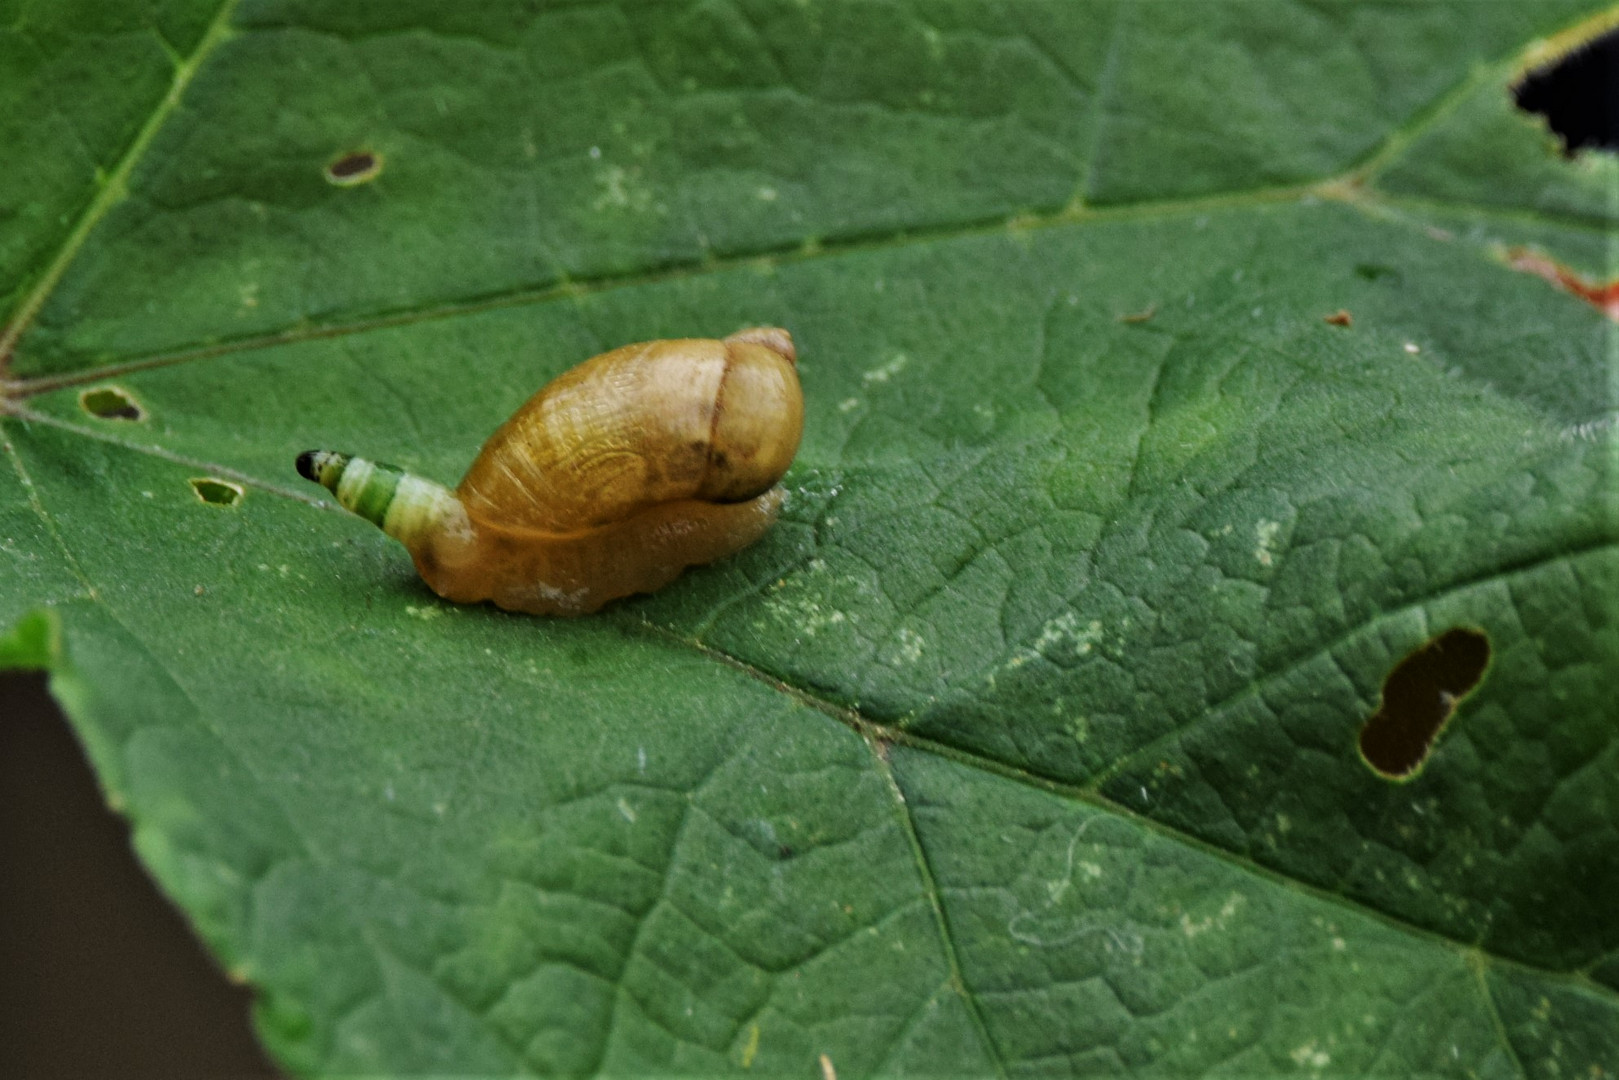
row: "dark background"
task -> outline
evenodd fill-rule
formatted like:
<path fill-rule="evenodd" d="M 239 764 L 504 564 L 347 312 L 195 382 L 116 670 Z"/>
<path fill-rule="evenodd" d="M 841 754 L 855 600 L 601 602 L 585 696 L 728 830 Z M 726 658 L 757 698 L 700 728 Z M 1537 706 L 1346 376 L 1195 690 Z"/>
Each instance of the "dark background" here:
<path fill-rule="evenodd" d="M 108 809 L 74 735 L 37 674 L 0 674 L 0 1076 L 10 1080 L 203 1080 L 266 1080 L 277 1076 L 250 1033 L 250 992 L 227 981 L 179 913 L 160 893 L 133 856 L 127 824 Z"/>

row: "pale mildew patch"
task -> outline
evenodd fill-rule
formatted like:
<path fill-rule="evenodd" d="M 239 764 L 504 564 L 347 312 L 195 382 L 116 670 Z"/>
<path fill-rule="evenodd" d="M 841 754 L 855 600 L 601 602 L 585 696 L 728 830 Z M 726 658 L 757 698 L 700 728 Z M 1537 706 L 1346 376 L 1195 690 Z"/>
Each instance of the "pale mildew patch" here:
<path fill-rule="evenodd" d="M 1326 1068 L 1331 1062 L 1330 1055 L 1324 1050 L 1319 1048 L 1316 1040 L 1313 1039 L 1290 1052 L 1289 1056 L 1299 1067 L 1320 1070 Z"/>
<path fill-rule="evenodd" d="M 852 619 L 843 611 L 820 602 L 820 592 L 796 579 L 781 579 L 772 586 L 767 609 L 773 618 L 792 627 L 803 637 L 813 637 L 825 630 L 837 627 Z M 815 558 L 806 565 L 806 575 L 823 574 L 828 567 L 824 560 Z"/>
<path fill-rule="evenodd" d="M 1602 417 L 1563 427 L 1559 432 L 1559 437 L 1565 441 L 1596 441 L 1619 424 L 1619 414 L 1610 414 Z"/>
<path fill-rule="evenodd" d="M 1076 870 L 1085 882 L 1098 882 L 1106 875 L 1101 865 L 1084 859 L 1076 859 L 1076 849 L 1090 826 L 1099 819 L 1093 817 L 1085 820 L 1069 839 L 1061 868 L 1055 877 L 1041 881 L 1046 896 L 1037 908 L 1019 908 L 1008 922 L 1007 931 L 1011 937 L 1026 944 L 1044 948 L 1064 945 L 1091 935 L 1104 935 L 1108 950 L 1139 958 L 1143 952 L 1145 943 L 1138 933 L 1089 922 L 1081 914 L 1067 914 L 1057 910 L 1070 893 L 1076 883 Z"/>
<path fill-rule="evenodd" d="M 898 644 L 894 656 L 898 661 L 909 664 L 914 664 L 920 660 L 925 650 L 925 639 L 917 632 L 909 628 L 901 628 L 898 637 Z"/>
<path fill-rule="evenodd" d="M 639 170 L 631 171 L 617 165 L 609 165 L 597 173 L 596 179 L 602 190 L 592 205 L 595 210 L 617 209 L 637 213 L 643 213 L 653 210 L 662 211 L 662 207 L 655 204 L 652 190 L 638 182 Z"/>
<path fill-rule="evenodd" d="M 886 383 L 902 372 L 909 363 L 909 356 L 904 353 L 896 353 L 887 363 L 867 371 L 862 376 L 862 382 L 867 386 Z"/>
<path fill-rule="evenodd" d="M 620 814 L 627 822 L 634 823 L 637 819 L 637 813 L 624 797 L 620 796 L 617 800 L 617 808 Z"/>
<path fill-rule="evenodd" d="M 1195 938 L 1211 930 L 1224 930 L 1243 902 L 1243 896 L 1234 892 L 1226 900 L 1216 914 L 1202 919 L 1193 920 L 1189 914 L 1182 913 L 1180 920 L 1181 931 L 1189 938 Z"/>
<path fill-rule="evenodd" d="M 1255 556 L 1260 565 L 1270 567 L 1273 563 L 1273 554 L 1274 546 L 1281 529 L 1281 523 L 1262 519 L 1256 525 L 1256 541 Z"/>
<path fill-rule="evenodd" d="M 425 621 L 429 621 L 441 617 L 444 613 L 444 607 L 435 605 L 429 605 L 421 606 L 407 605 L 405 611 L 408 616 Z"/>
<path fill-rule="evenodd" d="M 1103 627 L 1099 620 L 1091 620 L 1084 627 L 1080 627 L 1077 613 L 1067 612 L 1043 624 L 1041 635 L 1036 641 L 1034 647 L 1037 652 L 1047 655 L 1057 650 L 1071 651 L 1077 656 L 1086 656 L 1101 639 Z"/>
<path fill-rule="evenodd" d="M 1044 623 L 1040 635 L 1031 646 L 1017 649 L 1002 666 L 1009 671 L 1019 669 L 1034 659 L 1043 657 L 1055 663 L 1071 663 L 1091 653 L 1104 638 L 1104 627 L 1100 620 L 1091 620 L 1082 626 L 1076 613 L 1066 612 Z M 993 688 L 994 672 L 987 677 Z"/>
<path fill-rule="evenodd" d="M 1091 726 L 1090 717 L 1083 715 L 1076 715 L 1065 722 L 1064 727 L 1077 743 L 1083 743 L 1087 741 L 1091 733 Z"/>

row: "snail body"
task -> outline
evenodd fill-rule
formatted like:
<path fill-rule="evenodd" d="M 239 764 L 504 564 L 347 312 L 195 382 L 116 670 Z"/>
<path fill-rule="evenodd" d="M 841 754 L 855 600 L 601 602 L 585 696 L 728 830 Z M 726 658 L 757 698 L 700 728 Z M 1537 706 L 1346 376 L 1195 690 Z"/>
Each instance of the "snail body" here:
<path fill-rule="evenodd" d="M 338 502 L 404 543 L 425 583 L 455 603 L 490 600 L 508 610 L 557 615 L 589 614 L 611 600 L 664 587 L 689 566 L 715 561 L 755 542 L 773 525 L 785 496 L 778 482 L 795 456 L 802 432 L 803 405 L 791 335 L 779 328 L 751 328 L 722 339 L 672 339 L 633 344 L 593 357 L 547 384 L 491 435 L 455 491 L 384 464 L 328 451 L 308 451 L 298 457 L 299 473 L 333 491 Z"/>

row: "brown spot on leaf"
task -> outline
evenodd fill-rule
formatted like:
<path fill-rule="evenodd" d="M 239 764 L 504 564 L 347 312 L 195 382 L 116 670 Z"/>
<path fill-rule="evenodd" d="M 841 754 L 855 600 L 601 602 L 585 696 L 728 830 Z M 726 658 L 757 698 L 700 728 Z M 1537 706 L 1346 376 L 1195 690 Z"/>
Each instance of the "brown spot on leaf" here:
<path fill-rule="evenodd" d="M 1351 326 L 1353 322 L 1353 318 L 1350 312 L 1345 309 L 1339 309 L 1339 310 L 1325 317 L 1324 320 L 1327 324 L 1346 328 Z"/>

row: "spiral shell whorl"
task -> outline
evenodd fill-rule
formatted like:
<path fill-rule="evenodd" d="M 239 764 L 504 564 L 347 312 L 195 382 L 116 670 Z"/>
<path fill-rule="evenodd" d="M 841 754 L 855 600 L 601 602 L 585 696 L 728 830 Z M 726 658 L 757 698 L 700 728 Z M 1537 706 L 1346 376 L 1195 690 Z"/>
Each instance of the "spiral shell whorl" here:
<path fill-rule="evenodd" d="M 756 497 L 774 485 L 794 457 L 802 430 L 802 397 L 793 367 L 794 351 L 786 330 L 757 327 L 726 339 L 675 339 L 633 344 L 599 355 L 561 375 L 532 397 L 488 440 L 457 490 L 472 519 L 503 527 L 570 533 L 622 520 L 650 506 L 684 499 L 739 503 Z"/>

